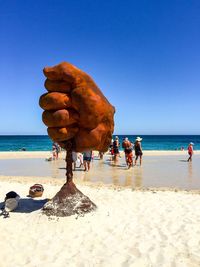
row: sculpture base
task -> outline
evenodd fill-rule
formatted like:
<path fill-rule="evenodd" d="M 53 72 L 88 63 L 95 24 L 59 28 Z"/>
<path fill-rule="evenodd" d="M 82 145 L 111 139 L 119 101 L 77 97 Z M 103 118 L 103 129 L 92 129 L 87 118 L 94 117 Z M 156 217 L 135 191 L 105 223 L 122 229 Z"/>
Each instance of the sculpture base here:
<path fill-rule="evenodd" d="M 72 181 L 68 181 L 70 182 L 65 183 L 57 194 L 49 201 L 44 205 L 43 209 L 43 213 L 47 215 L 48 216 L 56 216 L 61 217 L 75 215 L 75 214 L 82 215 L 89 212 L 94 211 L 97 207 L 92 201 L 79 190 L 78 190 L 75 185 Z"/>

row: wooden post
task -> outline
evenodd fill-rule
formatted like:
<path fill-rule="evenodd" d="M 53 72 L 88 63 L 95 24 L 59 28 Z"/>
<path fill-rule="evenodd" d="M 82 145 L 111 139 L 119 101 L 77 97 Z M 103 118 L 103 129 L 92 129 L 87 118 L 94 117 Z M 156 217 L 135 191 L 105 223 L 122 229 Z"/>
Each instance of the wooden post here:
<path fill-rule="evenodd" d="M 93 211 L 97 208 L 95 204 L 86 196 L 79 190 L 78 190 L 73 182 L 73 177 L 72 162 L 73 164 L 72 152 L 74 148 L 73 143 L 74 145 L 73 139 L 67 141 L 65 146 L 66 152 L 66 182 L 62 187 L 58 193 L 48 202 L 44 205 L 43 209 L 43 213 L 49 216 L 53 215 L 54 216 L 68 216 L 76 214 L 81 215 Z"/>
<path fill-rule="evenodd" d="M 72 168 L 73 160 L 72 156 L 73 142 L 74 141 L 70 140 L 68 142 L 67 140 L 66 147 L 66 181 L 67 183 L 72 182 L 73 178 L 73 172 Z"/>

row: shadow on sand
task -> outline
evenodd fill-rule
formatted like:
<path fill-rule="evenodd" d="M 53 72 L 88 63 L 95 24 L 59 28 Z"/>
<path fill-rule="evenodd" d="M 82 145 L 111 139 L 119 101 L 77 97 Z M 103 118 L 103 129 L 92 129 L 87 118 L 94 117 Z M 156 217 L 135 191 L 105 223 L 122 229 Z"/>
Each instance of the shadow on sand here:
<path fill-rule="evenodd" d="M 30 213 L 37 210 L 41 209 L 48 200 L 47 199 L 37 200 L 30 198 L 20 198 L 19 203 L 19 204 L 16 210 L 12 211 L 14 212 L 23 213 Z M 4 206 L 4 202 L 1 202 L 0 204 L 0 208 L 2 208 Z"/>

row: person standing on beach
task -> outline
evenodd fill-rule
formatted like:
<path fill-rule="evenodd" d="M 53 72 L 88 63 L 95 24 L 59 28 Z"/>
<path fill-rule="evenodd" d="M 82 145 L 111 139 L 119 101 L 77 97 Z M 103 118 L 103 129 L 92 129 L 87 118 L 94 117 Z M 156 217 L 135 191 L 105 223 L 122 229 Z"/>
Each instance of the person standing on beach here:
<path fill-rule="evenodd" d="M 136 165 L 138 157 L 140 158 L 140 167 L 142 163 L 142 155 L 143 155 L 141 143 L 142 139 L 143 138 L 137 137 L 134 144 L 135 156 L 135 165 Z"/>
<path fill-rule="evenodd" d="M 99 152 L 98 156 L 100 160 L 103 160 L 104 152 L 99 151 Z"/>
<path fill-rule="evenodd" d="M 52 148 L 52 152 L 53 158 L 52 156 L 53 160 L 57 160 L 58 159 L 58 155 L 56 143 L 53 143 Z"/>
<path fill-rule="evenodd" d="M 57 160 L 60 152 L 61 150 L 61 149 L 58 143 L 54 142 L 52 146 L 53 160 Z"/>
<path fill-rule="evenodd" d="M 114 140 L 112 138 L 111 143 L 109 149 L 109 151 L 111 155 L 111 159 L 110 160 L 112 161 L 114 156 L 114 152 L 113 145 Z"/>
<path fill-rule="evenodd" d="M 74 151 L 72 151 L 72 167 L 74 172 L 76 168 L 76 163 L 78 158 L 77 153 Z"/>
<path fill-rule="evenodd" d="M 188 146 L 188 151 L 189 157 L 187 161 L 190 162 L 192 161 L 192 157 L 194 152 L 193 149 L 193 145 L 195 145 L 191 142 Z"/>
<path fill-rule="evenodd" d="M 133 155 L 132 153 L 133 147 L 131 143 L 128 139 L 127 137 L 126 137 L 123 142 L 122 145 L 122 146 L 124 149 L 126 163 L 128 167 L 128 170 L 132 165 L 133 167 Z"/>
<path fill-rule="evenodd" d="M 77 152 L 77 157 L 80 162 L 79 168 L 81 168 L 83 165 L 83 154 L 79 152 L 78 154 Z"/>
<path fill-rule="evenodd" d="M 84 152 L 83 153 L 83 157 L 84 171 L 89 171 L 90 169 L 90 165 L 92 158 L 92 151 L 86 151 Z"/>
<path fill-rule="evenodd" d="M 115 164 L 117 162 L 119 155 L 119 147 L 120 145 L 118 136 L 116 136 L 114 142 L 113 141 L 113 146 L 114 160 Z"/>

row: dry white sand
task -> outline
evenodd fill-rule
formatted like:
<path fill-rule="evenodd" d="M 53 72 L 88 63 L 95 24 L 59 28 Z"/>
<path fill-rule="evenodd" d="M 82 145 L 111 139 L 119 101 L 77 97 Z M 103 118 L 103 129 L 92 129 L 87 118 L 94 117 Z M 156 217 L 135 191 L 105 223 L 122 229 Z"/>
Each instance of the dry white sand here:
<path fill-rule="evenodd" d="M 138 191 L 118 187 L 94 186 L 86 186 L 78 183 L 78 188 L 92 200 L 99 207 L 96 211 L 82 217 L 74 216 L 62 218 L 50 218 L 42 214 L 41 209 L 44 203 L 44 199 L 53 197 L 62 184 L 64 180 L 34 177 L 15 177 L 0 177 L 0 196 L 2 202 L 6 193 L 12 190 L 16 191 L 21 197 L 20 204 L 17 212 L 10 213 L 10 218 L 0 217 L 0 224 L 1 234 L 0 242 L 1 260 L 0 267 L 15 267 L 26 266 L 30 267 L 73 266 L 100 266 L 171 267 L 200 267 L 200 195 L 184 191 L 173 192 L 169 191 Z M 33 200 L 26 197 L 30 186 L 42 180 L 45 189 L 43 197 Z"/>
<path fill-rule="evenodd" d="M 1 255 L 1 267 L 24 266 L 44 267 L 57 266 L 151 266 L 170 266 L 191 267 L 200 266 L 200 253 L 199 249 L 200 243 L 200 195 L 185 192 L 133 191 L 129 189 L 116 189 L 101 187 L 94 187 L 78 186 L 81 190 L 95 202 L 98 207 L 96 212 L 88 214 L 83 217 L 74 216 L 62 218 L 49 218 L 41 213 L 42 201 L 25 198 L 31 183 L 11 182 L 0 182 L 1 197 L 11 190 L 15 190 L 22 197 L 18 212 L 10 213 L 10 218 L 4 219 L 0 216 L 1 237 L 0 241 Z M 43 199 L 51 197 L 59 190 L 60 186 L 44 184 L 45 189 Z"/>

